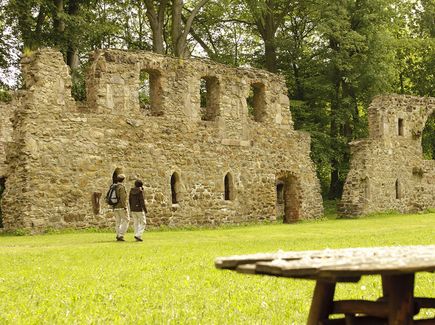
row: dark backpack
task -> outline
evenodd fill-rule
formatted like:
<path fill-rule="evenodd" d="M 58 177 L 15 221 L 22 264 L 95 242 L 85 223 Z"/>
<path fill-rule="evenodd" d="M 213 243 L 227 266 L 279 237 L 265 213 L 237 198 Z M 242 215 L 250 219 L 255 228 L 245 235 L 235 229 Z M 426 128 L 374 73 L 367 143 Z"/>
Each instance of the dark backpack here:
<path fill-rule="evenodd" d="M 112 184 L 109 189 L 106 195 L 106 203 L 112 206 L 116 205 L 118 202 L 119 200 L 116 191 L 117 184 Z"/>

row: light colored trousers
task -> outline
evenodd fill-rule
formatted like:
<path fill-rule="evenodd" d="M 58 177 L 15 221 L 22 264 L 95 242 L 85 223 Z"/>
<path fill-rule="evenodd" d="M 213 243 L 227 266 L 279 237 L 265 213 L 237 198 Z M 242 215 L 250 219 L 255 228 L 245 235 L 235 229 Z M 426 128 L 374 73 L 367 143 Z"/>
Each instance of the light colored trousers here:
<path fill-rule="evenodd" d="M 123 237 L 127 230 L 128 229 L 129 219 L 128 211 L 124 209 L 114 209 L 114 213 L 116 222 L 116 236 L 119 237 Z"/>
<path fill-rule="evenodd" d="M 130 213 L 134 223 L 134 230 L 135 236 L 141 238 L 142 235 L 145 229 L 146 223 L 146 216 L 144 211 L 140 212 L 131 211 Z"/>

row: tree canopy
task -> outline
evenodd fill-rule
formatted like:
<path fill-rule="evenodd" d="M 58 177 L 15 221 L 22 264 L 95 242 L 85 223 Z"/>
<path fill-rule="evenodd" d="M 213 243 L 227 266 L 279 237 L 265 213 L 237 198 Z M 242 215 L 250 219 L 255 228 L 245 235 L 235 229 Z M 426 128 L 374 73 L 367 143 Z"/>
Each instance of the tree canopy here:
<path fill-rule="evenodd" d="M 286 79 L 296 128 L 310 131 L 312 138 L 312 157 L 316 164 L 324 196 L 332 199 L 340 197 L 350 161 L 348 142 L 367 135 L 367 107 L 374 95 L 389 92 L 427 96 L 435 96 L 435 0 L 308 0 L 304 1 L 262 0 L 120 0 L 0 0 L 0 100 L 8 88 L 19 87 L 19 81 L 9 71 L 17 70 L 20 54 L 45 46 L 57 47 L 64 55 L 65 61 L 71 68 L 74 84 L 74 94 L 77 99 L 84 99 L 83 75 L 89 51 L 99 48 L 113 48 L 147 50 L 179 57 L 201 56 L 235 66 L 248 65 L 283 74 Z M 431 118 L 425 130 L 423 143 L 426 157 L 433 157 L 435 132 Z"/>

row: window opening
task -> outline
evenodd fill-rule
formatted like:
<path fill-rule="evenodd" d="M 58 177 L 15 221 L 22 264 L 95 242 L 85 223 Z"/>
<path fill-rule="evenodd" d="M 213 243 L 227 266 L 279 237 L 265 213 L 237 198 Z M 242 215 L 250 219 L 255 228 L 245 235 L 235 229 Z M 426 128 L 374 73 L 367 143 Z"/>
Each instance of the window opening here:
<path fill-rule="evenodd" d="M 0 177 L 0 228 L 3 228 L 3 218 L 2 214 L 1 205 L 2 198 L 5 188 L 6 182 L 6 178 L 4 177 Z"/>
<path fill-rule="evenodd" d="M 401 199 L 402 195 L 401 190 L 401 185 L 398 179 L 397 179 L 395 183 L 395 193 L 396 199 Z"/>
<path fill-rule="evenodd" d="M 161 75 L 158 70 L 147 69 L 140 72 L 139 102 L 140 109 L 147 115 L 162 115 L 162 102 Z"/>
<path fill-rule="evenodd" d="M 171 177 L 171 182 L 170 180 L 171 186 L 171 196 L 172 204 L 177 204 L 179 201 L 179 181 L 180 183 L 179 175 L 175 172 L 174 172 Z"/>
<path fill-rule="evenodd" d="M 250 89 L 249 94 L 247 99 L 248 113 L 255 121 L 260 122 L 264 121 L 266 107 L 265 98 L 265 85 L 261 83 L 252 83 Z"/>
<path fill-rule="evenodd" d="M 224 199 L 227 200 L 233 200 L 234 198 L 234 191 L 233 178 L 231 174 L 229 173 L 228 172 L 225 176 L 224 181 Z"/>
<path fill-rule="evenodd" d="M 367 177 L 364 181 L 364 195 L 366 200 L 370 200 L 370 185 L 369 180 Z"/>
<path fill-rule="evenodd" d="M 203 120 L 210 121 L 215 120 L 219 113 L 219 99 L 220 95 L 219 84 L 219 80 L 215 77 L 204 77 L 200 79 L 200 101 L 201 119 Z"/>
<path fill-rule="evenodd" d="M 401 118 L 399 118 L 398 121 L 398 135 L 400 136 L 404 136 L 404 120 Z"/>

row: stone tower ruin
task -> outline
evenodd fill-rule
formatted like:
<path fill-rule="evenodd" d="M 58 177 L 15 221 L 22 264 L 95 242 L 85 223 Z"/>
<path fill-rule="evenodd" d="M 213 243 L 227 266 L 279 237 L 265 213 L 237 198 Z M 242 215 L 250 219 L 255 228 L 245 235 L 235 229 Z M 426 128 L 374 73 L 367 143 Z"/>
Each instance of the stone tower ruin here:
<path fill-rule="evenodd" d="M 351 167 L 345 183 L 342 201 L 339 207 L 339 214 L 343 216 L 354 216 L 376 212 L 397 211 L 404 213 L 421 211 L 430 208 L 435 208 L 435 161 L 423 159 L 421 140 L 423 130 L 427 120 L 435 111 L 435 98 L 422 98 L 411 96 L 390 95 L 376 97 L 369 108 L 369 139 L 351 142 Z"/>
<path fill-rule="evenodd" d="M 0 154 L 0 177 L 6 180 L 6 189 L 2 198 L 3 224 L 6 229 L 28 228 L 38 230 L 50 227 L 59 228 L 103 227 L 113 224 L 112 213 L 103 200 L 114 174 L 121 172 L 127 175 L 126 186 L 128 191 L 136 178 L 143 179 L 149 213 L 147 218 L 148 224 L 173 226 L 234 223 L 274 219 L 281 217 L 286 222 L 318 217 L 323 214 L 320 186 L 310 156 L 310 137 L 306 132 L 294 131 L 284 79 L 278 76 L 261 70 L 233 68 L 208 61 L 195 59 L 184 60 L 145 52 L 130 52 L 115 50 L 100 50 L 93 53 L 86 82 L 87 102 L 76 103 L 71 96 L 71 77 L 60 53 L 50 49 L 42 49 L 23 59 L 22 68 L 24 87 L 9 105 L 1 107 L 0 128 L 2 139 Z M 142 84 L 141 75 L 149 86 L 149 101 L 141 106 L 139 99 Z"/>

